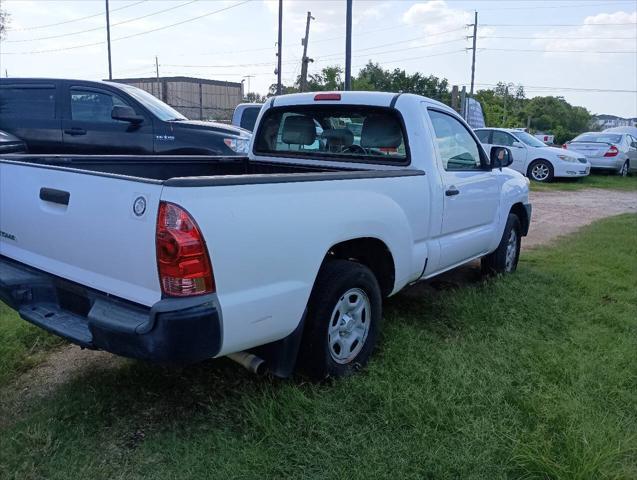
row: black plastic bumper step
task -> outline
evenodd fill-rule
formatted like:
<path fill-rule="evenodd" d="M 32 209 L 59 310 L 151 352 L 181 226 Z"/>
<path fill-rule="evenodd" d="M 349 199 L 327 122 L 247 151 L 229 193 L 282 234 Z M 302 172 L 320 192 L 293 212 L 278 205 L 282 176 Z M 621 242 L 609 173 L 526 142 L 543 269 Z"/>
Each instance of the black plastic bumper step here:
<path fill-rule="evenodd" d="M 19 310 L 19 313 L 22 318 L 46 330 L 63 337 L 82 346 L 90 348 L 94 348 L 92 344 L 92 335 L 88 327 L 88 323 L 86 318 L 61 310 L 56 304 L 41 303 L 22 306 Z"/>

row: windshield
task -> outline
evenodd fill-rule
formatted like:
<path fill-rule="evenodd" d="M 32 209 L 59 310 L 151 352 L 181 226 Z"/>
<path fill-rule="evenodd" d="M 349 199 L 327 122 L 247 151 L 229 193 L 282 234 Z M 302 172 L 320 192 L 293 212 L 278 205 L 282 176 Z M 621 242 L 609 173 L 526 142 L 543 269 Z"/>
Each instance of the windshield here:
<path fill-rule="evenodd" d="M 331 157 L 338 160 L 372 162 L 406 163 L 408 156 L 401 121 L 394 111 L 384 108 L 350 105 L 311 105 L 283 107 L 271 109 L 265 114 L 258 128 L 255 141 L 255 152 L 259 153 L 322 158 Z"/>
<path fill-rule="evenodd" d="M 531 135 L 525 132 L 515 132 L 514 134 L 518 139 L 524 143 L 529 146 L 538 148 L 541 147 L 546 147 L 547 145 L 538 139 Z"/>
<path fill-rule="evenodd" d="M 617 144 L 621 142 L 621 135 L 616 134 L 600 133 L 583 133 L 571 141 L 574 142 L 585 142 L 604 143 L 608 143 Z"/>
<path fill-rule="evenodd" d="M 162 121 L 181 120 L 188 120 L 183 115 L 151 94 L 139 88 L 128 85 L 121 84 L 121 88 L 129 94 L 143 105 Z"/>

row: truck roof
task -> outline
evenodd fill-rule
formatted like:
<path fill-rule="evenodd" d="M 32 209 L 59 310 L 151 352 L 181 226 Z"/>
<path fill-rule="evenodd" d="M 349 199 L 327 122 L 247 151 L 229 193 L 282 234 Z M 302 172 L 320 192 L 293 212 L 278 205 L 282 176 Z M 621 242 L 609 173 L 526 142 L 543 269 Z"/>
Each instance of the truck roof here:
<path fill-rule="evenodd" d="M 270 101 L 269 107 L 276 106 L 288 106 L 314 104 L 336 104 L 340 103 L 354 105 L 364 105 L 386 107 L 391 106 L 394 99 L 406 97 L 411 98 L 415 101 L 426 101 L 434 104 L 446 110 L 453 111 L 450 107 L 436 100 L 422 96 L 413 94 L 389 92 L 349 91 L 321 91 L 319 92 L 314 92 L 290 94 L 274 97 Z M 316 95 L 340 95 L 340 99 L 328 100 L 315 100 Z"/>
<path fill-rule="evenodd" d="M 10 77 L 8 78 L 0 78 L 0 84 L 17 84 L 35 82 L 39 83 L 52 82 L 60 82 L 64 81 L 69 82 L 74 82 L 86 84 L 105 85 L 111 86 L 115 88 L 121 88 L 122 85 L 129 86 L 131 85 L 119 83 L 115 81 L 101 80 L 92 80 L 69 78 L 34 77 Z"/>

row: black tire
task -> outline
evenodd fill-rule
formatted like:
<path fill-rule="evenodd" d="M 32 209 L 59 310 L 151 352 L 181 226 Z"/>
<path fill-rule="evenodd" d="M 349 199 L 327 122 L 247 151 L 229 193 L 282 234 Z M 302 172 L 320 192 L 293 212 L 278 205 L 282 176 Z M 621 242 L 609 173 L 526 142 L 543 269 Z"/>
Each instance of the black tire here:
<path fill-rule="evenodd" d="M 521 225 L 518 217 L 514 214 L 509 213 L 502 238 L 496 250 L 490 254 L 482 258 L 481 263 L 483 273 L 487 275 L 512 273 L 516 270 L 520 254 L 521 240 Z M 511 262 L 508 262 L 507 254 L 512 232 L 515 232 L 515 255 Z"/>
<path fill-rule="evenodd" d="M 619 176 L 624 177 L 628 176 L 630 167 L 629 160 L 626 160 L 623 164 L 619 171 L 617 172 Z"/>
<path fill-rule="evenodd" d="M 552 181 L 554 177 L 554 170 L 552 164 L 546 160 L 540 159 L 532 162 L 529 166 L 527 172 L 527 176 L 533 180 L 537 182 L 543 183 L 547 183 Z M 539 174 L 540 171 L 547 172 L 545 176 Z"/>
<path fill-rule="evenodd" d="M 301 368 L 314 379 L 321 380 L 330 377 L 340 377 L 349 375 L 363 367 L 368 361 L 374 349 L 380 330 L 382 315 L 382 301 L 381 292 L 377 279 L 369 268 L 356 262 L 341 260 L 333 260 L 324 264 L 319 273 L 309 300 L 299 359 Z M 359 344 L 363 345 L 354 357 L 344 363 L 336 361 L 332 350 L 337 344 L 330 345 L 330 328 L 340 324 L 342 317 L 335 310 L 343 300 L 345 293 L 353 290 L 362 291 L 366 296 L 371 311 L 363 315 L 361 327 L 368 329 L 364 341 L 358 343 L 350 351 L 355 352 Z"/>

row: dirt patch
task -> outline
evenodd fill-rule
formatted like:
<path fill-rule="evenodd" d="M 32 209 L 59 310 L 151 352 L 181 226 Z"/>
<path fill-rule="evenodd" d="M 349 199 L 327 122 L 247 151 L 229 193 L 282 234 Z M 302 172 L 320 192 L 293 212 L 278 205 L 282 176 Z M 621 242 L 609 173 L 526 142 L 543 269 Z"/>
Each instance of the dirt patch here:
<path fill-rule="evenodd" d="M 628 212 L 637 212 L 637 192 L 627 192 L 597 189 L 590 189 L 578 191 L 569 191 L 531 192 L 531 201 L 533 205 L 533 217 L 529 236 L 524 239 L 522 247 L 527 248 L 549 243 L 558 237 L 572 232 L 585 225 L 602 218 Z M 58 386 L 87 371 L 120 367 L 126 360 L 106 352 L 83 350 L 73 345 L 68 345 L 50 354 L 42 364 L 23 375 L 1 395 L 6 402 L 8 396 L 21 399 L 45 396 L 51 392 Z M 481 279 L 479 262 L 473 262 L 428 281 L 419 283 L 405 290 L 401 295 L 417 296 L 426 291 L 446 289 L 477 282 Z"/>

